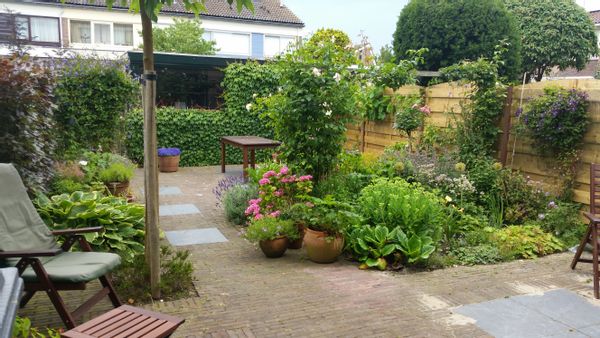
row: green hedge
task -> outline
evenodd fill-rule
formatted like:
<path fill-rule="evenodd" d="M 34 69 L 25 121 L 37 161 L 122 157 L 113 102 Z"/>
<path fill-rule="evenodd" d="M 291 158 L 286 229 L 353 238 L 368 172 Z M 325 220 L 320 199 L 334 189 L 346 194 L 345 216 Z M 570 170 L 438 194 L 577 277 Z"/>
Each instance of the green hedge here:
<path fill-rule="evenodd" d="M 220 163 L 220 137 L 230 135 L 252 135 L 273 138 L 272 131 L 261 123 L 257 116 L 253 114 L 229 114 L 221 111 L 213 110 L 180 109 L 166 107 L 157 109 L 157 131 L 159 147 L 176 147 L 182 150 L 180 166 L 189 166 L 216 165 Z M 138 110 L 127 115 L 126 123 L 127 131 L 127 154 L 129 158 L 139 163 L 143 163 L 143 113 Z M 241 151 L 237 148 L 227 147 L 227 163 L 242 163 Z M 257 152 L 257 160 L 263 160 L 270 154 L 270 150 Z"/>

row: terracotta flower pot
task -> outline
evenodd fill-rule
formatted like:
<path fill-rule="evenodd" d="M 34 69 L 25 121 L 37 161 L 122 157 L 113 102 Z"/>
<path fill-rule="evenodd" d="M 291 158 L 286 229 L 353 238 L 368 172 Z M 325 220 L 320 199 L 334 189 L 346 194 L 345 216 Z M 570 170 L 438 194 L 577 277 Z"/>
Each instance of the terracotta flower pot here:
<path fill-rule="evenodd" d="M 281 237 L 271 240 L 263 240 L 259 242 L 259 246 L 267 258 L 278 258 L 282 256 L 287 249 L 288 245 L 288 237 Z"/>
<path fill-rule="evenodd" d="M 344 243 L 344 238 L 339 235 L 335 237 L 328 236 L 326 232 L 316 231 L 306 228 L 304 238 L 304 246 L 306 247 L 308 258 L 312 261 L 318 263 L 331 263 L 337 260 L 337 257 L 341 254 Z"/>
<path fill-rule="evenodd" d="M 303 245 L 304 236 L 305 232 L 305 228 L 302 224 L 298 224 L 297 226 L 299 237 L 298 239 L 291 241 L 289 241 L 288 248 L 289 249 L 301 249 Z"/>
<path fill-rule="evenodd" d="M 126 182 L 113 182 L 105 183 L 105 184 L 109 191 L 113 196 L 126 196 L 129 188 L 129 183 L 128 181 Z"/>
<path fill-rule="evenodd" d="M 180 157 L 180 155 L 175 155 L 177 156 L 159 156 L 159 168 L 160 172 L 176 172 L 178 169 Z"/>

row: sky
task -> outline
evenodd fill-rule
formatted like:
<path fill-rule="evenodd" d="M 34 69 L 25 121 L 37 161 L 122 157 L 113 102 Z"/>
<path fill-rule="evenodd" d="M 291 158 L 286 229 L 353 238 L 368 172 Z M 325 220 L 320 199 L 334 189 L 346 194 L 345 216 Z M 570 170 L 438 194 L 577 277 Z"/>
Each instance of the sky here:
<path fill-rule="evenodd" d="M 322 27 L 340 29 L 346 32 L 355 43 L 361 42 L 359 35 L 362 31 L 369 39 L 376 53 L 378 53 L 380 48 L 387 44 L 392 45 L 392 35 L 395 30 L 398 16 L 409 0 L 280 0 L 306 23 L 305 31 L 307 35 Z M 600 9 L 600 0 L 575 0 L 588 11 Z"/>

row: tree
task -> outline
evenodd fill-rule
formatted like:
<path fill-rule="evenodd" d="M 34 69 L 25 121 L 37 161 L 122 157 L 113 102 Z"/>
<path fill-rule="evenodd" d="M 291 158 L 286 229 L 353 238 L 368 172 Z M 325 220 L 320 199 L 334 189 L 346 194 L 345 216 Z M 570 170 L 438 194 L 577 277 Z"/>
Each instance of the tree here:
<path fill-rule="evenodd" d="M 165 28 L 153 28 L 154 47 L 154 51 L 171 52 L 204 55 L 214 55 L 216 51 L 215 44 L 217 42 L 204 40 L 203 37 L 204 30 L 201 26 L 199 20 L 174 19 L 174 24 Z M 143 48 L 142 44 L 139 48 Z"/>
<path fill-rule="evenodd" d="M 517 26 L 520 30 L 522 45 L 521 55 L 522 61 L 521 73 L 527 73 L 526 79 L 528 83 L 532 78 L 538 81 L 555 66 L 562 70 L 569 67 L 573 67 L 579 70 L 584 68 L 590 57 L 597 54 L 597 37 L 594 30 L 594 25 L 586 11 L 572 0 L 504 0 L 509 11 L 513 14 L 517 21 Z"/>
<path fill-rule="evenodd" d="M 496 47 L 503 40 L 510 44 L 509 52 L 505 55 L 504 64 L 500 70 L 501 74 L 511 79 L 516 79 L 520 68 L 520 40 L 515 21 L 500 0 L 448 0 L 444 1 L 436 0 L 411 0 L 404 8 L 399 17 L 396 30 L 393 36 L 393 46 L 397 60 L 406 59 L 410 50 L 416 50 L 427 47 L 428 52 L 423 55 L 425 62 L 420 69 L 436 71 L 441 68 L 446 67 L 464 60 L 476 60 L 480 57 L 492 58 Z"/>
<path fill-rule="evenodd" d="M 390 45 L 386 44 L 380 48 L 379 54 L 376 57 L 376 63 L 381 64 L 388 63 L 386 62 L 391 62 L 395 59 L 394 55 L 394 51 L 392 47 Z"/>
<path fill-rule="evenodd" d="M 156 97 L 156 74 L 154 66 L 152 22 L 157 22 L 160 8 L 165 5 L 172 5 L 175 0 L 129 0 L 129 10 L 140 14 L 142 26 L 144 74 L 143 78 L 144 138 L 145 209 L 146 245 L 146 260 L 150 268 L 150 281 L 152 298 L 156 299 L 160 298 L 160 256 L 158 222 L 158 175 L 157 142 L 155 101 Z M 207 11 L 203 0 L 181 0 L 185 8 L 197 15 L 201 12 Z M 226 0 L 230 5 L 235 1 L 239 12 L 245 7 L 253 12 L 254 8 L 252 0 Z M 111 9 L 115 2 L 126 3 L 126 1 L 118 0 L 105 0 L 106 6 Z"/>

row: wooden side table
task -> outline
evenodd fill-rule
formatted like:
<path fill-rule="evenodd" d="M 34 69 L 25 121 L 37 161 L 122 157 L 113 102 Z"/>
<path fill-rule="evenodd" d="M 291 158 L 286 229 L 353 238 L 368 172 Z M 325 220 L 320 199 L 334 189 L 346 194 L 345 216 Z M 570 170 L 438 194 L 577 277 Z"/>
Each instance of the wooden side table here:
<path fill-rule="evenodd" d="M 244 178 L 247 178 L 247 174 L 246 170 L 248 167 L 249 162 L 251 167 L 255 169 L 255 150 L 258 149 L 273 148 L 278 147 L 281 143 L 277 141 L 255 136 L 225 136 L 221 138 L 221 172 L 225 173 L 226 144 L 242 149 L 243 157 L 243 174 Z"/>
<path fill-rule="evenodd" d="M 170 336 L 185 320 L 183 319 L 126 305 L 121 306 L 80 325 L 62 334 L 62 337 L 71 338 L 84 338 L 103 337 L 124 338 L 160 338 Z"/>

